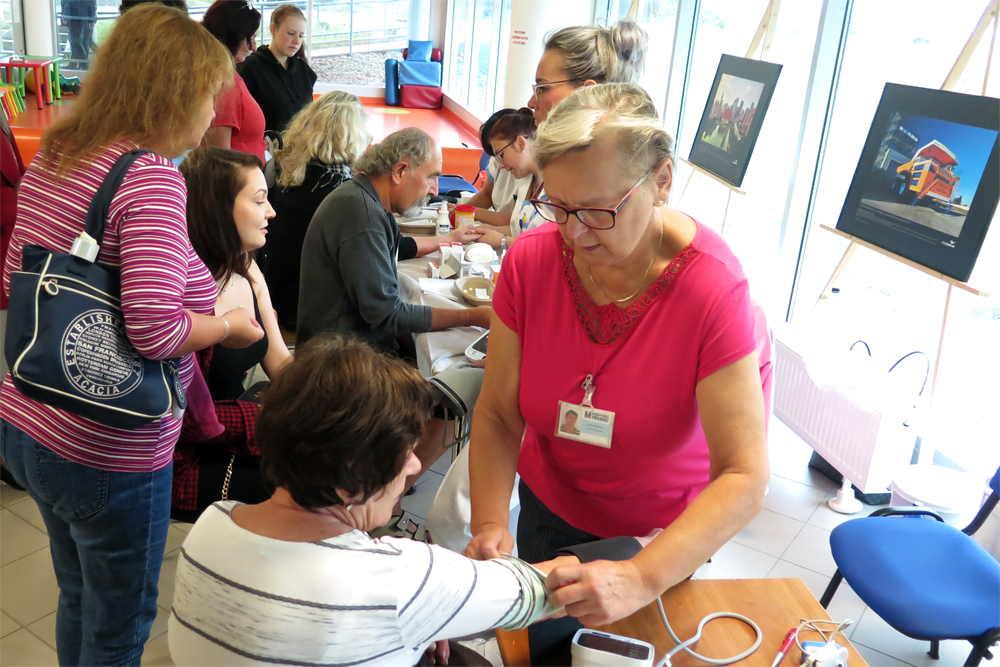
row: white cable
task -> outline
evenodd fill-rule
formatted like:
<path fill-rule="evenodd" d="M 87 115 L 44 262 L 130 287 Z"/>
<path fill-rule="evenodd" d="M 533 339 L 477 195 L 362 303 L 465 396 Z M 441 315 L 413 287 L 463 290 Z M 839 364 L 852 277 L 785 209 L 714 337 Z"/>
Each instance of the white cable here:
<path fill-rule="evenodd" d="M 698 625 L 695 636 L 683 642 L 676 636 L 667 619 L 661 598 L 657 598 L 657 604 L 661 620 L 673 641 L 679 645 L 670 651 L 657 663 L 657 667 L 668 667 L 672 664 L 670 658 L 677 653 L 682 650 L 697 660 L 714 665 L 728 665 L 744 659 L 754 653 L 762 643 L 762 633 L 758 625 L 748 617 L 730 612 L 722 612 L 714 613 L 704 617 Z M 756 640 L 750 648 L 734 657 L 719 659 L 701 656 L 687 647 L 699 640 L 704 626 L 709 622 L 718 618 L 732 618 L 740 621 L 750 626 L 756 632 Z"/>

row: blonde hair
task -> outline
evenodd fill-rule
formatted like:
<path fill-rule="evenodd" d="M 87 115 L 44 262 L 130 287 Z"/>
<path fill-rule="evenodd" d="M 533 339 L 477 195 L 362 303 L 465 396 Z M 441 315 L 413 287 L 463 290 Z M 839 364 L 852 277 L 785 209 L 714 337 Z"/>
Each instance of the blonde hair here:
<path fill-rule="evenodd" d="M 598 83 L 638 83 L 642 73 L 649 36 L 637 22 L 627 19 L 616 22 L 609 28 L 597 26 L 575 26 L 559 29 L 546 36 L 545 50 L 559 50 L 564 57 L 564 68 L 570 79 L 580 84 L 590 79 Z"/>
<path fill-rule="evenodd" d="M 284 20 L 290 16 L 294 16 L 305 21 L 307 20 L 305 15 L 299 7 L 293 4 L 284 4 L 273 10 L 270 19 L 270 26 L 280 27 Z"/>
<path fill-rule="evenodd" d="M 117 140 L 127 139 L 143 144 L 153 141 L 168 142 L 168 148 L 180 154 L 206 95 L 214 94 L 220 84 L 233 85 L 233 60 L 226 48 L 201 25 L 178 10 L 154 2 L 130 10 L 119 18 L 109 36 L 97 53 L 72 114 L 49 129 L 41 140 L 44 159 L 50 163 L 58 158 L 57 174 L 64 174 L 79 161 Z"/>
<path fill-rule="evenodd" d="M 603 84 L 581 87 L 560 103 L 539 127 L 534 149 L 534 159 L 543 168 L 549 162 L 570 152 L 585 150 L 599 140 L 609 136 L 616 141 L 619 154 L 626 157 L 621 163 L 627 170 L 639 173 L 655 167 L 667 160 L 672 163 L 674 159 L 672 138 L 663 128 L 658 118 L 655 106 L 645 90 L 635 84 Z"/>
<path fill-rule="evenodd" d="M 277 184 L 284 187 L 296 187 L 304 182 L 307 166 L 310 160 L 317 160 L 325 164 L 345 164 L 350 166 L 360 157 L 374 138 L 367 126 L 367 116 L 361 106 L 359 97 L 339 90 L 326 94 L 313 101 L 294 116 L 283 135 L 283 148 L 276 151 L 275 160 L 280 173 Z"/>

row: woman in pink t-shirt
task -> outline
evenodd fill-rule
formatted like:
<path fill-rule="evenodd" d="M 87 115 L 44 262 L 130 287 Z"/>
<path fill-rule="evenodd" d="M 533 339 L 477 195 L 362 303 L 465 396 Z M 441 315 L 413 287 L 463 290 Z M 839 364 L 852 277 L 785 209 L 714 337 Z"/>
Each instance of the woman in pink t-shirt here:
<path fill-rule="evenodd" d="M 256 155 L 262 163 L 266 162 L 264 151 L 266 146 L 264 139 L 265 119 L 259 104 L 254 100 L 240 74 L 234 71 L 234 86 L 223 90 L 215 98 L 215 117 L 205 138 L 206 145 L 232 149 Z M 206 11 L 202 24 L 231 52 L 235 64 L 241 64 L 255 49 L 255 36 L 260 24 L 261 14 L 244 0 L 218 0 Z"/>
<path fill-rule="evenodd" d="M 511 550 L 514 540 L 507 530 L 509 500 L 516 471 L 521 474 L 518 555 L 532 563 L 567 543 L 663 531 L 640 555 L 624 563 L 598 562 L 556 569 L 548 580 L 553 602 L 589 626 L 628 616 L 695 571 L 760 511 L 768 478 L 763 385 L 768 383 L 769 349 L 766 326 L 751 303 L 747 282 L 739 262 L 719 235 L 665 205 L 672 185 L 672 142 L 645 91 L 633 84 L 608 84 L 581 88 L 560 104 L 539 128 L 535 157 L 543 169 L 549 201 L 536 204 L 540 214 L 552 222 L 525 234 L 507 255 L 494 301 L 489 361 L 473 424 L 470 459 L 473 540 L 465 553 L 483 559 Z"/>

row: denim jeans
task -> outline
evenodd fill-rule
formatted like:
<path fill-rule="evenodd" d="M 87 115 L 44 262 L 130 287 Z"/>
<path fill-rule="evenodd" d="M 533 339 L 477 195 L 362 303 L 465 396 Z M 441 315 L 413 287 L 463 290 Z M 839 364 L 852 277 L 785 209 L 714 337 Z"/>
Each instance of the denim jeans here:
<path fill-rule="evenodd" d="M 0 420 L 0 454 L 6 467 L 37 503 L 48 530 L 53 565 L 60 591 L 56 627 L 57 654 L 60 665 L 140 665 L 143 649 L 157 612 L 157 585 L 168 531 L 172 480 L 172 464 L 155 472 L 131 473 L 105 471 L 72 462 L 53 452 L 10 423 Z"/>

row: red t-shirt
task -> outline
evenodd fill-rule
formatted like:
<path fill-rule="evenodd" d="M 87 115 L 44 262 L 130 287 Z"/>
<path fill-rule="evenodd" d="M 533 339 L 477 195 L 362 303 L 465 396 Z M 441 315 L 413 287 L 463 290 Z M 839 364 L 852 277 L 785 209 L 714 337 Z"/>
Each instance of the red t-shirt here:
<path fill-rule="evenodd" d="M 517 469 L 526 484 L 549 509 L 575 527 L 601 537 L 640 536 L 670 524 L 709 483 L 710 456 L 694 396 L 697 382 L 754 351 L 759 345 L 766 349 L 767 378 L 761 378 L 768 395 L 770 378 L 770 347 L 766 324 L 761 320 L 755 335 L 755 313 L 741 265 L 719 235 L 699 224 L 693 242 L 672 262 L 649 291 L 624 311 L 613 305 L 597 307 L 583 289 L 572 263 L 573 255 L 551 222 L 521 236 L 505 259 L 493 305 L 499 318 L 519 336 L 522 356 L 518 405 L 527 425 Z M 584 392 L 581 385 L 588 374 L 594 374 L 594 407 L 616 413 L 610 450 L 556 436 L 559 400 L 581 404 Z"/>
<path fill-rule="evenodd" d="M 248 90 L 242 78 L 238 73 L 234 73 L 234 87 L 220 91 L 215 100 L 215 116 L 211 127 L 227 126 L 232 128 L 231 146 L 233 150 L 255 154 L 265 163 L 265 143 L 264 139 L 265 123 L 263 112 Z"/>

